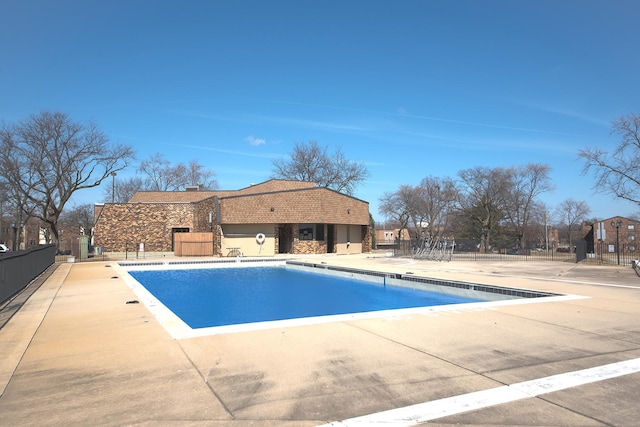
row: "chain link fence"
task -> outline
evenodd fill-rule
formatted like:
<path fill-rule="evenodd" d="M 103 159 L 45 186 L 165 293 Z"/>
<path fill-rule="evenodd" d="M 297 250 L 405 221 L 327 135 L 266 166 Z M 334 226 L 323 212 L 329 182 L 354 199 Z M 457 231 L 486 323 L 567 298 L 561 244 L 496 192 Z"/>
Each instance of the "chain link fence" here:
<path fill-rule="evenodd" d="M 60 247 L 56 256 L 56 262 L 78 262 L 113 261 L 163 258 L 169 256 L 173 256 L 174 252 L 166 250 L 166 242 L 156 241 L 158 242 L 151 241 L 149 242 L 126 242 L 124 247 L 114 248 L 110 248 L 106 246 L 88 246 L 86 253 L 84 251 L 73 248 Z"/>

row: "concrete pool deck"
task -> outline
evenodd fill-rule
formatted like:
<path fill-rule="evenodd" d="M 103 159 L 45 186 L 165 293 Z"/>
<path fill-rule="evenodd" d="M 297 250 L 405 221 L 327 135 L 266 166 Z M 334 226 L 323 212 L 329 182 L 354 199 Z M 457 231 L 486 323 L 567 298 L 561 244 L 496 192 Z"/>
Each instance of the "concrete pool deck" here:
<path fill-rule="evenodd" d="M 173 340 L 143 304 L 126 304 L 137 296 L 107 262 L 61 264 L 0 331 L 0 418 L 3 425 L 68 425 L 295 426 L 415 425 L 417 419 L 430 425 L 505 426 L 636 426 L 640 415 L 640 278 L 629 266 L 606 267 L 557 262 L 439 262 L 352 255 L 318 257 L 328 264 L 530 289 L 583 296 L 588 298 L 418 315 L 376 318 Z"/>

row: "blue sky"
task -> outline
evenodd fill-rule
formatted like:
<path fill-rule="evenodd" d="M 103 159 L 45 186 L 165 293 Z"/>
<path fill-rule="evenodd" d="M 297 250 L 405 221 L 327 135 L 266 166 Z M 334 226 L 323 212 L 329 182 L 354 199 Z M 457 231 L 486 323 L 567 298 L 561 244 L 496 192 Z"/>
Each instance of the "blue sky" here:
<path fill-rule="evenodd" d="M 94 120 L 114 142 L 133 145 L 142 160 L 159 151 L 174 162 L 196 159 L 216 172 L 221 189 L 238 189 L 270 178 L 273 159 L 287 157 L 295 143 L 315 140 L 332 151 L 339 146 L 347 158 L 364 162 L 372 176 L 354 195 L 368 202 L 376 220 L 384 220 L 378 212 L 379 197 L 403 184 L 417 185 L 425 176 L 456 177 L 457 171 L 478 166 L 515 166 L 533 162 L 550 164 L 556 190 L 542 198 L 552 209 L 568 197 L 589 203 L 594 218 L 638 214 L 638 206 L 593 193 L 594 177 L 583 174 L 577 150 L 592 146 L 612 151 L 619 139 L 610 134 L 610 123 L 622 115 L 640 112 L 640 58 L 638 54 L 640 2 L 634 1 L 489 1 L 485 0 L 359 1 L 211 1 L 113 0 L 105 2 L 30 0 L 2 0 L 0 19 L 0 119 L 10 123 L 43 110 L 60 110 L 80 121 Z M 103 189 L 78 192 L 71 204 L 102 202 Z"/>

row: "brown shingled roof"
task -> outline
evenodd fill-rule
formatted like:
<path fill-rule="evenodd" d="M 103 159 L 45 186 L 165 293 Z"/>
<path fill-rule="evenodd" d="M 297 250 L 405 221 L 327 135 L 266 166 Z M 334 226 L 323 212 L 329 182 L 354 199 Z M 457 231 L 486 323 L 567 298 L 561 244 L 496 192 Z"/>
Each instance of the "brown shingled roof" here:
<path fill-rule="evenodd" d="M 369 221 L 369 206 L 367 202 L 358 199 L 324 187 L 316 187 L 312 188 L 300 188 L 292 190 L 278 191 L 250 194 L 235 194 L 219 198 L 221 223 L 226 224 L 292 223 L 305 222 L 352 224 L 366 225 Z"/>
<path fill-rule="evenodd" d="M 288 180 L 272 179 L 267 181 L 237 190 L 237 194 L 243 194 L 241 195 L 249 194 L 264 193 L 309 188 L 313 188 L 317 187 L 317 184 L 312 182 Z"/>
<path fill-rule="evenodd" d="M 137 191 L 128 203 L 188 203 L 197 202 L 217 195 L 221 195 L 224 193 L 233 193 L 231 192 L 205 191 L 174 191 L 170 192 L 156 191 Z"/>
<path fill-rule="evenodd" d="M 195 191 L 137 191 L 128 203 L 192 203 L 201 201 L 215 196 L 222 197 L 237 195 L 241 195 L 291 190 L 309 188 L 315 188 L 316 184 L 312 182 L 273 179 L 238 190 Z"/>

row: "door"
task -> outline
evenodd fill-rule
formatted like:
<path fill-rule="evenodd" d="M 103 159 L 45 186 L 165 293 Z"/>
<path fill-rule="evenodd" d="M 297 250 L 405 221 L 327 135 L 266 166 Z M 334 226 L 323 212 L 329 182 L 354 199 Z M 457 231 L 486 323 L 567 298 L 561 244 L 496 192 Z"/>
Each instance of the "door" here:
<path fill-rule="evenodd" d="M 293 236 L 292 225 L 288 224 L 280 225 L 278 229 L 278 253 L 291 253 Z"/>
<path fill-rule="evenodd" d="M 332 224 L 328 224 L 327 227 L 327 253 L 333 253 L 334 251 L 335 242 L 334 237 L 334 225 Z"/>

